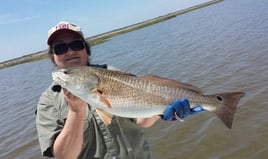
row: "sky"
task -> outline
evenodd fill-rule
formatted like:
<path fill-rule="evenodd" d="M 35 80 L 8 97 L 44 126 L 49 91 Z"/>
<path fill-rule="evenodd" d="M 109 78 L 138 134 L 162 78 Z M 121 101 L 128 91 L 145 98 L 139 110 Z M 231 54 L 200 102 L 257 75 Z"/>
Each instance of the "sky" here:
<path fill-rule="evenodd" d="M 2 0 L 0 4 L 0 63 L 9 60 L 45 50 L 47 49 L 47 31 L 60 21 L 68 21 L 77 24 L 81 27 L 86 38 L 103 33 L 124 27 L 160 16 L 209 1 L 210 0 L 109 0 L 105 1 L 99 0 L 79 0 L 73 1 L 69 0 Z"/>

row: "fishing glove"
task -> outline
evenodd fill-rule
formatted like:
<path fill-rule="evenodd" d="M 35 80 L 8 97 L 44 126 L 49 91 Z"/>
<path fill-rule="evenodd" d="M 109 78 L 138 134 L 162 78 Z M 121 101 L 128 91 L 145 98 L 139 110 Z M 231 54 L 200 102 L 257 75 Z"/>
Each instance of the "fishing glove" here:
<path fill-rule="evenodd" d="M 190 108 L 190 105 L 188 99 L 183 99 L 181 100 L 176 100 L 173 104 L 168 106 L 165 110 L 164 114 L 161 116 L 163 120 L 174 121 L 180 119 L 182 119 L 191 114 L 195 114 L 204 111 L 203 107 L 201 106 L 197 106 L 193 108 Z"/>

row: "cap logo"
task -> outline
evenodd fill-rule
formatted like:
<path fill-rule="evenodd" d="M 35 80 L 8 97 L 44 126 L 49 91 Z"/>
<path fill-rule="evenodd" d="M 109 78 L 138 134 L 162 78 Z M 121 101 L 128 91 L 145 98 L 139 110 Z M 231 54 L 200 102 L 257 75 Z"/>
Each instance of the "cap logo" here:
<path fill-rule="evenodd" d="M 69 24 L 60 24 L 56 26 L 56 30 L 65 29 L 69 29 Z"/>
<path fill-rule="evenodd" d="M 48 32 L 48 39 L 47 43 L 50 45 L 53 39 L 53 35 L 55 35 L 55 34 L 58 30 L 62 30 L 63 29 L 72 31 L 78 33 L 78 35 L 80 35 L 83 39 L 83 34 L 80 27 L 74 24 L 68 23 L 70 22 L 61 22 L 59 23 L 55 26 L 51 28 Z"/>

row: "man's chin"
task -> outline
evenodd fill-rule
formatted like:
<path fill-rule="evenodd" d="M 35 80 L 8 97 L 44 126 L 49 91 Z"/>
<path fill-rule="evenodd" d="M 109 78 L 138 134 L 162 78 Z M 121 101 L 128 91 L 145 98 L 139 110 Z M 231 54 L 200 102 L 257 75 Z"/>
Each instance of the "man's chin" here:
<path fill-rule="evenodd" d="M 81 66 L 82 65 L 80 60 L 74 59 L 76 60 L 69 60 L 65 62 L 66 66 L 69 67 Z"/>
<path fill-rule="evenodd" d="M 80 63 L 66 63 L 66 67 L 73 67 L 82 66 L 82 64 Z"/>

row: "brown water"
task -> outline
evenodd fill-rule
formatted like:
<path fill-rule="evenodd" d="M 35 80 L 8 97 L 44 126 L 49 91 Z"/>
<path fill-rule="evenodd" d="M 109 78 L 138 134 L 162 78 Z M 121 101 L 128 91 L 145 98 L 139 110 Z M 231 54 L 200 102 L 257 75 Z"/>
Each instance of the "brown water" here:
<path fill-rule="evenodd" d="M 115 37 L 107 42 L 92 48 L 93 54 L 93 63 L 108 63 L 121 69 L 138 75 L 155 74 L 193 84 L 201 88 L 206 94 L 230 91 L 245 91 L 246 95 L 239 104 L 231 130 L 225 127 L 212 113 L 206 112 L 186 118 L 184 122 L 175 122 L 171 123 L 160 121 L 152 127 L 145 130 L 151 144 L 153 154 L 156 159 L 168 158 L 173 159 L 181 158 L 224 159 L 250 158 L 254 159 L 267 158 L 268 154 L 268 73 L 268 0 L 226 0 L 225 1 L 185 14 L 161 23 Z M 36 132 L 34 111 L 41 92 L 47 88 L 51 81 L 51 71 L 53 66 L 48 59 L 36 62 L 19 65 L 6 69 L 0 70 L 0 121 L 0 158 L 41 158 Z"/>

